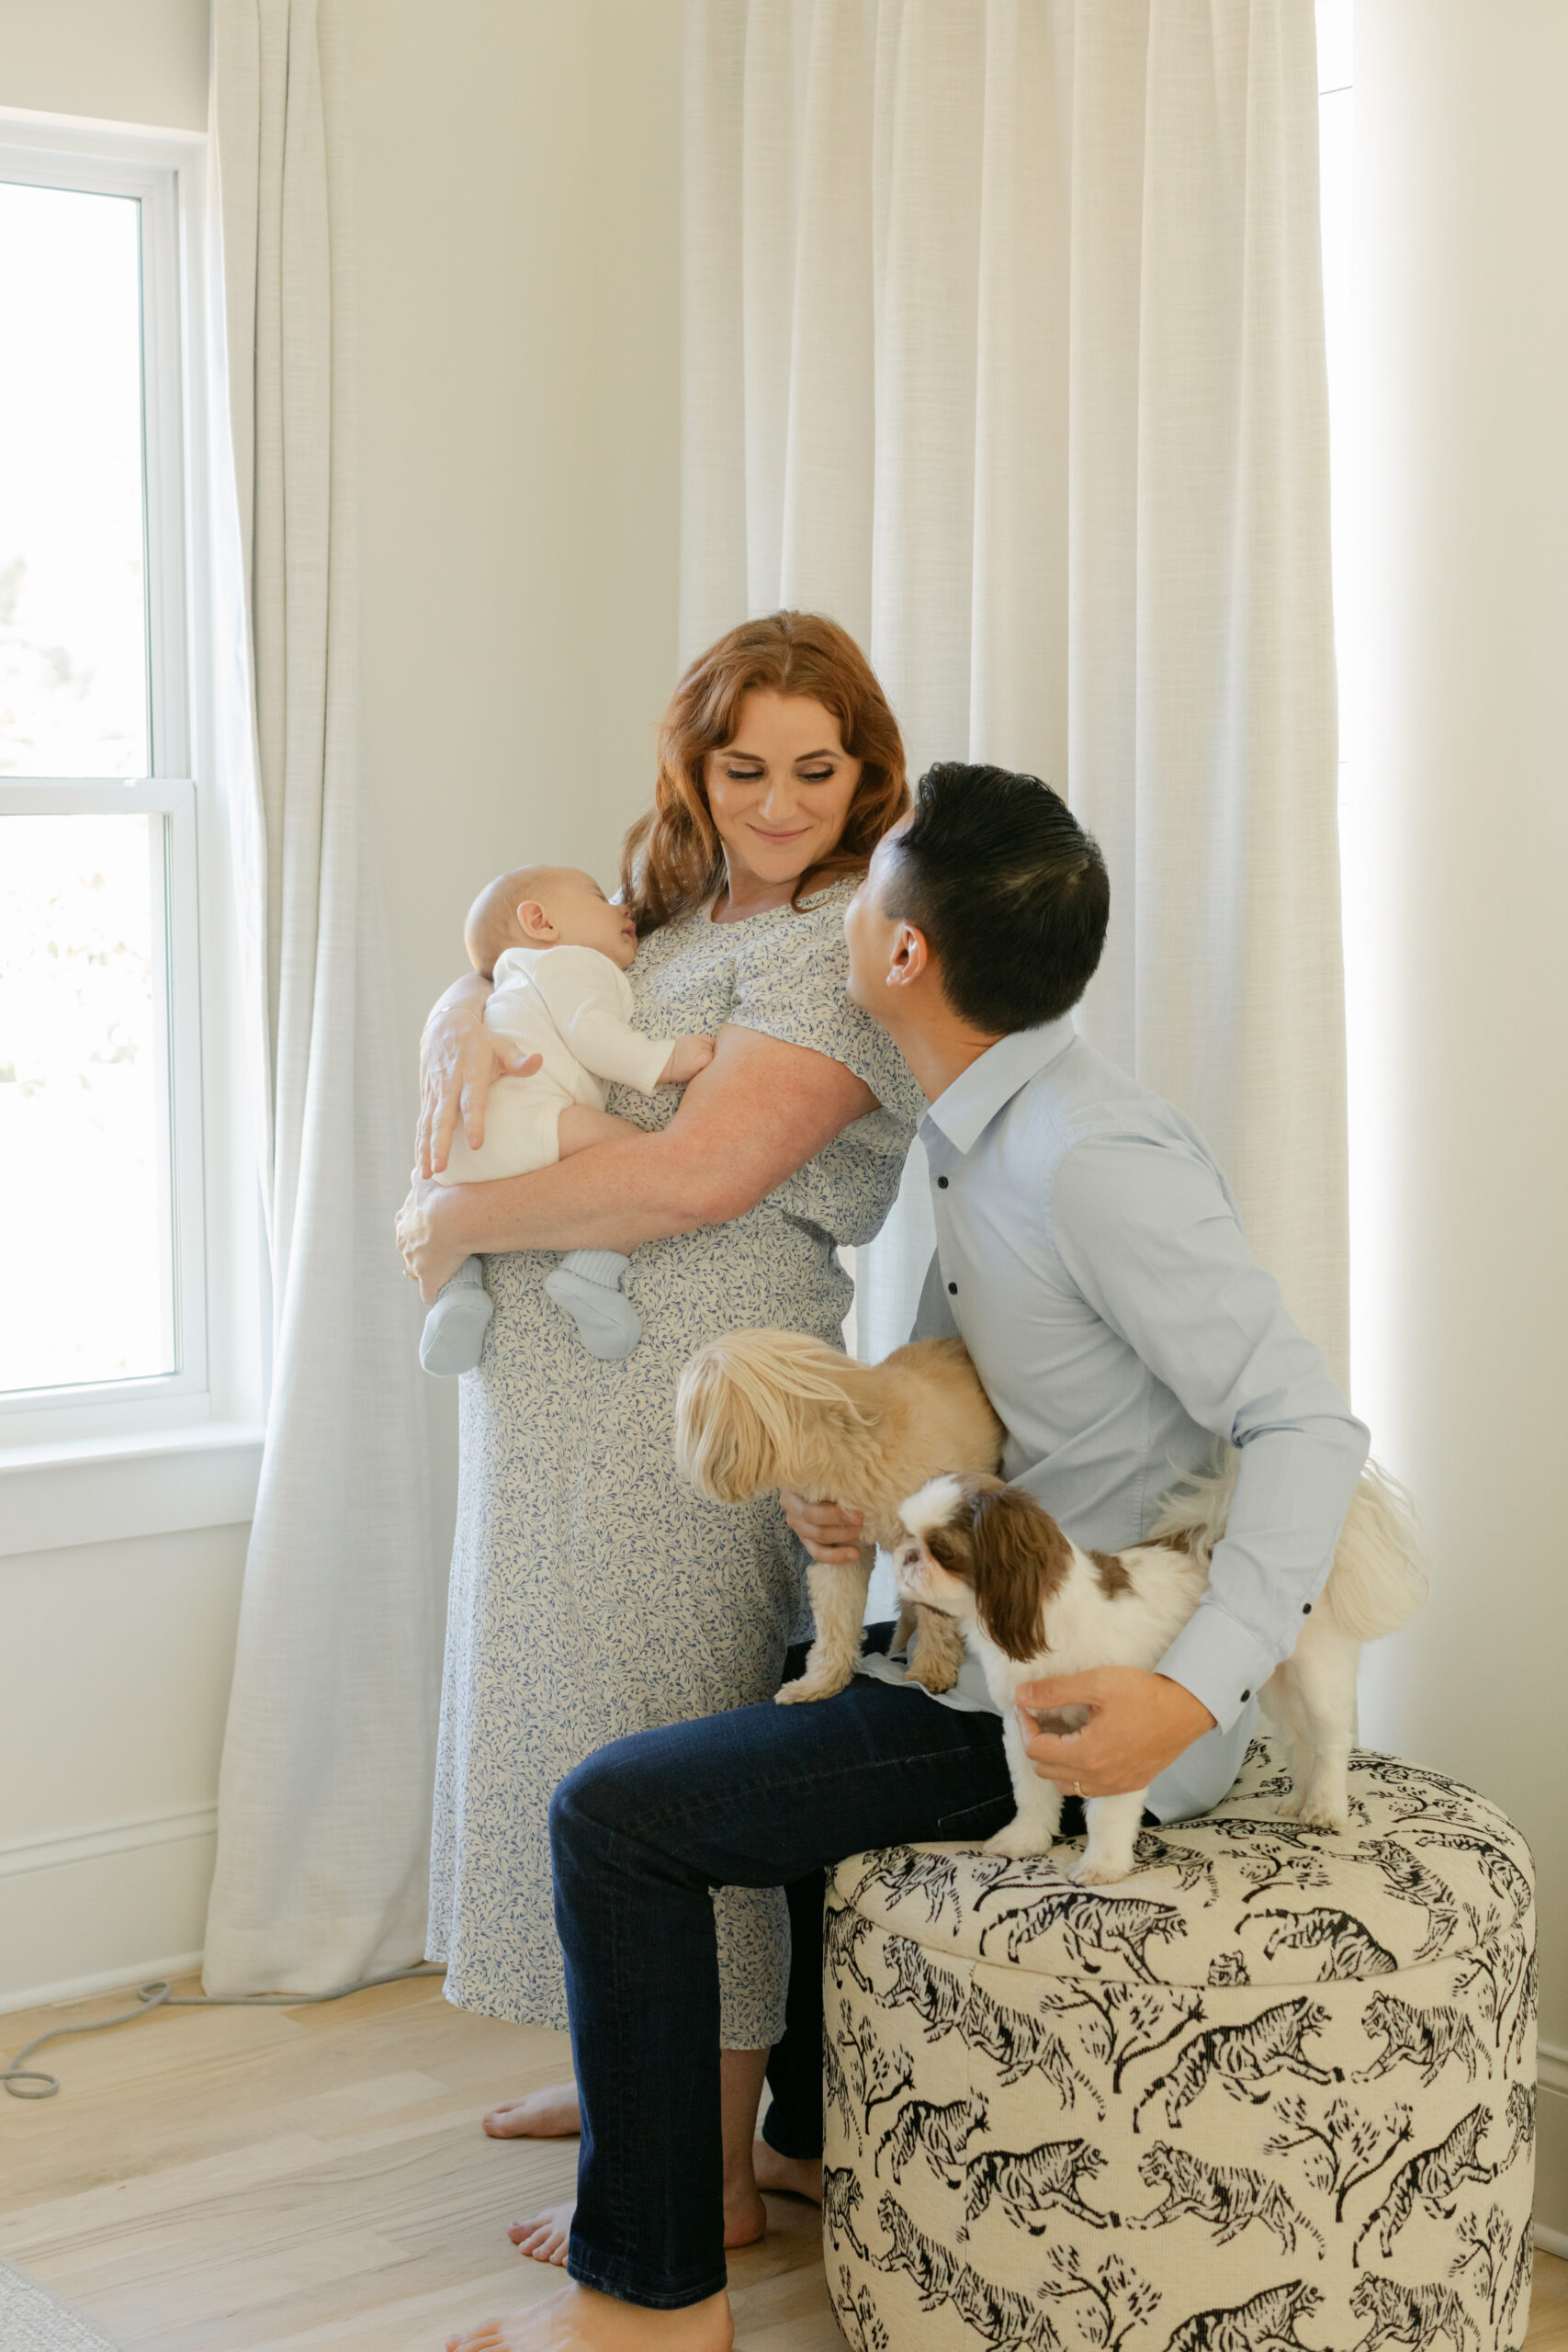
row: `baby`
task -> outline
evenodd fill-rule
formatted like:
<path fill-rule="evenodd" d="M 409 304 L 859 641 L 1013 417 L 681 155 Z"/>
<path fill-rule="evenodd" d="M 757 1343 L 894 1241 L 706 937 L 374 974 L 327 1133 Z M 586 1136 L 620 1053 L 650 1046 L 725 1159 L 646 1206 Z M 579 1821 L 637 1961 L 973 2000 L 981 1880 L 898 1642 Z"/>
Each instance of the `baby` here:
<path fill-rule="evenodd" d="M 605 1111 L 606 1081 L 618 1080 L 646 1093 L 691 1080 L 714 1058 L 714 1042 L 704 1035 L 650 1040 L 632 1029 L 633 994 L 625 975 L 637 952 L 632 914 L 610 903 L 590 875 L 571 869 L 531 865 L 498 877 L 475 899 L 465 926 L 465 944 L 474 968 L 495 982 L 485 1010 L 486 1026 L 544 1060 L 536 1075 L 496 1079 L 487 1099 L 484 1144 L 475 1150 L 459 1129 L 440 1182 L 450 1184 L 496 1180 L 537 1170 L 593 1144 L 640 1131 Z M 612 1250 L 576 1250 L 546 1278 L 545 1290 L 572 1317 L 590 1352 L 606 1360 L 628 1356 L 641 1338 L 638 1317 L 619 1286 L 629 1259 Z M 421 1362 L 429 1373 L 451 1376 L 476 1367 L 491 1309 L 479 1257 L 471 1255 L 432 1304 L 421 1343 Z"/>

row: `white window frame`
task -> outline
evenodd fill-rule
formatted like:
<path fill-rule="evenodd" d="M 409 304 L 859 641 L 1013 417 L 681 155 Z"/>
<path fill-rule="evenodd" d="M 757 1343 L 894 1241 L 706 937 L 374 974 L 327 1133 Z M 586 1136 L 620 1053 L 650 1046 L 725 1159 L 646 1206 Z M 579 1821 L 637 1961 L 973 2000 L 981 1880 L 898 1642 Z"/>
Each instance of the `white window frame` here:
<path fill-rule="evenodd" d="M 162 1375 L 0 1397 L 0 1555 L 249 1518 L 254 1497 L 265 1398 L 265 1260 L 254 1156 L 249 1143 L 225 780 L 218 772 L 212 688 L 208 277 L 202 137 L 0 108 L 0 179 L 134 198 L 141 204 L 151 776 L 136 780 L 0 778 L 0 813 L 147 810 L 164 820 L 165 926 L 157 945 L 167 991 L 175 1369 Z"/>

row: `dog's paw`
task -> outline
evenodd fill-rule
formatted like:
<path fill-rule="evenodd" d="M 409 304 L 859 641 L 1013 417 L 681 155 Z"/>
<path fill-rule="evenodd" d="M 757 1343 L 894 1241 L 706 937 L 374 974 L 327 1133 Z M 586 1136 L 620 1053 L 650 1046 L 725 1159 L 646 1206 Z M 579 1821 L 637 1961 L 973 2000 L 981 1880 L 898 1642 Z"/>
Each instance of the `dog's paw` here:
<path fill-rule="evenodd" d="M 1038 1828 L 1015 1819 L 986 1841 L 981 1850 L 988 1854 L 1015 1859 L 1043 1859 L 1049 1854 L 1053 1840 Z"/>
<path fill-rule="evenodd" d="M 783 1686 L 775 1695 L 775 1704 L 789 1705 L 823 1700 L 837 1694 L 847 1687 L 853 1676 L 847 1673 L 841 1676 L 825 1675 L 807 1675 Z"/>
<path fill-rule="evenodd" d="M 929 1659 L 919 1654 L 908 1668 L 907 1680 L 917 1684 L 933 1695 L 946 1692 L 955 1687 L 958 1679 L 957 1666 L 950 1667 L 945 1660 Z"/>
<path fill-rule="evenodd" d="M 1134 1873 L 1134 1864 L 1124 1864 L 1103 1858 L 1093 1859 L 1087 1853 L 1067 1867 L 1066 1875 L 1077 1884 L 1089 1887 L 1106 1886 L 1119 1883 Z"/>
<path fill-rule="evenodd" d="M 1292 1804 L 1291 1816 L 1304 1826 L 1342 1832 L 1349 1827 L 1350 1817 L 1348 1801 L 1337 1795 L 1310 1792 Z"/>

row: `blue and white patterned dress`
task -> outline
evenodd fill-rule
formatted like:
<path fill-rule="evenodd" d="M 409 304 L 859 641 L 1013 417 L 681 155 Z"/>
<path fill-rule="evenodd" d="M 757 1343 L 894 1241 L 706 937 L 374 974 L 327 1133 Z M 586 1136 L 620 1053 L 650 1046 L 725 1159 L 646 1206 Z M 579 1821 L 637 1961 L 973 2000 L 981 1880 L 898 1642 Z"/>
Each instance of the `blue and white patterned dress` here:
<path fill-rule="evenodd" d="M 626 1286 L 642 1321 L 642 1342 L 625 1362 L 595 1359 L 541 1287 L 558 1253 L 522 1250 L 486 1261 L 494 1311 L 479 1367 L 462 1381 L 460 1489 L 450 1599 L 434 1829 L 430 1953 L 448 1962 L 447 1996 L 462 2007 L 516 2021 L 559 2027 L 568 2021 L 554 1920 L 546 1810 L 559 1779 L 601 1745 L 628 1734 L 764 1700 L 773 1691 L 803 1605 L 798 1550 L 773 1497 L 742 1508 L 705 1501 L 676 1476 L 672 1448 L 674 1389 L 691 1353 L 725 1329 L 778 1325 L 838 1342 L 852 1291 L 834 1247 L 868 1241 L 890 1210 L 922 1098 L 886 1035 L 847 1000 L 842 915 L 852 886 L 842 882 L 804 902 L 722 926 L 699 914 L 646 938 L 631 970 L 637 1028 L 652 1036 L 744 1026 L 836 1058 L 866 1080 L 883 1106 L 852 1125 L 751 1212 L 729 1224 L 646 1245 L 634 1254 Z M 782 2034 L 788 1945 L 783 1898 L 776 1891 L 729 1890 L 716 1897 L 725 2047 L 764 2048 Z M 648 1130 L 667 1125 L 681 1099 L 677 1089 L 649 1098 L 616 1085 L 608 1107 Z"/>

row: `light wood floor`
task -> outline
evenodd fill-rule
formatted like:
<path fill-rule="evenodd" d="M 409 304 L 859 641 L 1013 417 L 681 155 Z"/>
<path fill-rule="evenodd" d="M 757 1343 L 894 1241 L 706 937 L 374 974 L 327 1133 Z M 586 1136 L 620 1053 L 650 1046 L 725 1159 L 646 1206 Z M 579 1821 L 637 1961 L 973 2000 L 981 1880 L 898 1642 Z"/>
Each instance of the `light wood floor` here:
<path fill-rule="evenodd" d="M 272 2011 L 163 2011 L 121 2031 L 56 2045 L 37 2062 L 62 2075 L 62 2095 L 34 2106 L 0 2097 L 0 2251 L 79 2307 L 130 2352 L 439 2352 L 447 2330 L 550 2291 L 560 2277 L 513 2256 L 503 2225 L 570 2191 L 577 2143 L 489 2143 L 477 2116 L 497 2096 L 562 2077 L 566 2037 L 477 2019 L 449 2007 L 433 1979 L 388 1986 L 326 2007 Z M 825 2291 L 815 2210 L 770 2199 L 770 2237 L 730 2259 L 731 2286 L 743 2352 L 843 2352 Z M 1529 2352 L 1568 2352 L 1568 2264 L 1539 2256 Z M 8 2052 L 53 2025 L 107 2015 L 127 2004 L 116 1994 L 65 2010 L 0 2018 L 0 2047 Z"/>

